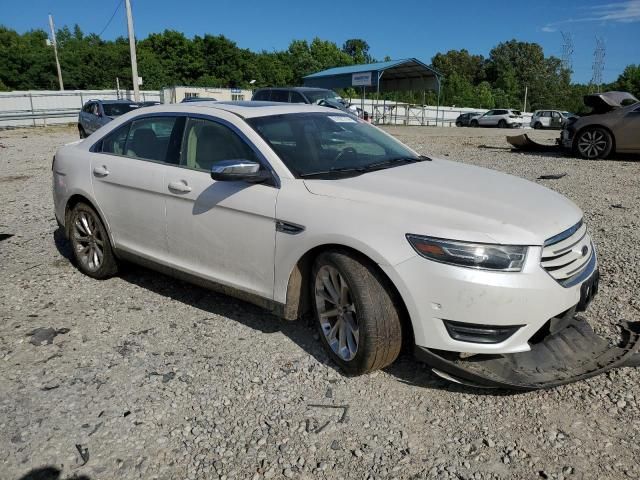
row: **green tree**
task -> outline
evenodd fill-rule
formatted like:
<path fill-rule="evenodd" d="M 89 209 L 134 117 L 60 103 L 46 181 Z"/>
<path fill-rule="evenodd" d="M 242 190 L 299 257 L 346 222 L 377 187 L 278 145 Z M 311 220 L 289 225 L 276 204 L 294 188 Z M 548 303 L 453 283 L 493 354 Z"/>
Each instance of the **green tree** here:
<path fill-rule="evenodd" d="M 372 63 L 374 60 L 369 52 L 369 45 L 364 39 L 349 39 L 345 41 L 342 48 L 342 52 L 343 52 L 350 56 L 354 64 L 361 64 Z"/>
<path fill-rule="evenodd" d="M 612 85 L 612 89 L 629 92 L 640 99 L 640 64 L 632 64 L 627 66 L 623 72 Z"/>

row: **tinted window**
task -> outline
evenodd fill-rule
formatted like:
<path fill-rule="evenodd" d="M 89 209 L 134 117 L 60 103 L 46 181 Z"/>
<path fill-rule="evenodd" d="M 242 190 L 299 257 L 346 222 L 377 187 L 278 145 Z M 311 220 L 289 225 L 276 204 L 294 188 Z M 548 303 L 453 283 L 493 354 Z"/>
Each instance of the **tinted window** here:
<path fill-rule="evenodd" d="M 130 125 L 131 124 L 127 124 L 120 127 L 111 133 L 106 137 L 102 141 L 102 147 L 100 151 L 104 153 L 109 153 L 119 155 L 123 155 L 125 150 L 125 144 Z"/>
<path fill-rule="evenodd" d="M 94 104 L 90 102 L 86 104 L 85 104 L 82 110 L 83 112 L 87 112 L 87 113 L 91 111 L 93 105 Z"/>
<path fill-rule="evenodd" d="M 126 156 L 169 163 L 177 163 L 180 142 L 182 129 L 184 125 L 184 117 L 152 117 L 132 122 L 127 138 L 125 152 Z"/>
<path fill-rule="evenodd" d="M 283 90 L 273 90 L 271 96 L 271 101 L 278 102 L 288 102 L 289 100 L 289 91 Z"/>
<path fill-rule="evenodd" d="M 116 104 L 103 104 L 103 108 L 105 115 L 112 117 L 118 116 L 140 107 L 134 103 L 129 104 L 127 103 L 118 103 Z"/>
<path fill-rule="evenodd" d="M 218 161 L 240 159 L 258 162 L 256 154 L 236 133 L 226 126 L 216 122 L 200 119 L 189 119 L 185 132 L 180 164 L 192 169 L 210 171 L 213 164 Z"/>
<path fill-rule="evenodd" d="M 493 111 L 489 111 L 485 113 L 486 116 L 490 116 L 495 114 L 496 113 L 492 110 Z"/>
<path fill-rule="evenodd" d="M 512 109 L 511 114 L 516 115 L 521 115 L 521 112 L 519 111 L 513 110 Z M 505 114 L 509 112 L 505 111 L 504 111 Z"/>
<path fill-rule="evenodd" d="M 268 101 L 269 97 L 270 91 L 266 90 L 262 90 L 255 93 L 253 100 L 260 101 Z"/>
<path fill-rule="evenodd" d="M 291 93 L 291 103 L 306 103 L 305 99 L 304 98 L 300 93 L 293 91 Z"/>

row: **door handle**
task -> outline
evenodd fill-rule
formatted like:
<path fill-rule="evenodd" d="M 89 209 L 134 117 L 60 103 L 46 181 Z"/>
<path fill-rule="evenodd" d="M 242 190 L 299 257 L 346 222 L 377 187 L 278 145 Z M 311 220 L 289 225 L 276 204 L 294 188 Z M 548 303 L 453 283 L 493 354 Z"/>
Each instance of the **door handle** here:
<path fill-rule="evenodd" d="M 182 181 L 176 181 L 170 182 L 168 186 L 169 190 L 175 193 L 186 193 L 191 192 L 192 188 L 190 186 L 189 187 L 185 181 L 181 180 Z"/>
<path fill-rule="evenodd" d="M 98 177 L 105 177 L 110 174 L 107 168 L 107 167 L 103 165 L 104 166 L 95 167 L 93 170 L 94 175 Z"/>

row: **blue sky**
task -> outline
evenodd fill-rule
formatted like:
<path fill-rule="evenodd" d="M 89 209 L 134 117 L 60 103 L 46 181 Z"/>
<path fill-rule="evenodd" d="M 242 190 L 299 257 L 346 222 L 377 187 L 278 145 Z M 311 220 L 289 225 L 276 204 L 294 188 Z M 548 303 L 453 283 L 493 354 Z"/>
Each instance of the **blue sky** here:
<path fill-rule="evenodd" d="M 136 33 L 138 38 L 167 29 L 175 29 L 189 36 L 206 33 L 223 34 L 233 40 L 241 47 L 256 50 L 285 49 L 292 39 L 311 39 L 316 36 L 341 44 L 348 38 L 363 38 L 367 40 L 375 57 L 381 59 L 386 55 L 395 58 L 416 57 L 428 63 L 435 53 L 465 48 L 471 52 L 486 55 L 496 43 L 512 39 L 541 43 L 547 55 L 562 56 L 562 31 L 572 34 L 574 46 L 573 63 L 575 81 L 588 82 L 592 74 L 591 68 L 596 34 L 604 38 L 606 46 L 604 81 L 614 81 L 628 63 L 640 63 L 640 0 L 573 1 L 569 0 L 505 1 L 450 1 L 402 0 L 390 1 L 370 0 L 362 2 L 331 0 L 316 2 L 277 0 L 269 2 L 249 0 L 240 1 L 222 0 L 132 0 Z M 47 28 L 47 14 L 52 12 L 57 26 L 79 24 L 84 31 L 98 33 L 103 30 L 121 0 L 5 0 L 0 23 L 21 32 L 35 28 Z M 127 34 L 123 4 L 104 32 L 103 37 L 108 39 Z"/>

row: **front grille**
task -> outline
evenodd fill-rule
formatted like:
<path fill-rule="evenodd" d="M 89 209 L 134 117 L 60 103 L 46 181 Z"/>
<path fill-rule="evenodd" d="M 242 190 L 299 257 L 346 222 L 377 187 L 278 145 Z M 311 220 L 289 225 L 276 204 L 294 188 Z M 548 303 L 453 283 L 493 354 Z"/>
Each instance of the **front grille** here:
<path fill-rule="evenodd" d="M 596 256 L 594 248 L 584 223 L 580 222 L 567 230 L 545 241 L 542 252 L 541 265 L 550 275 L 564 287 L 573 286 L 587 278 L 595 268 Z"/>

